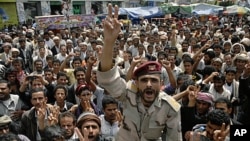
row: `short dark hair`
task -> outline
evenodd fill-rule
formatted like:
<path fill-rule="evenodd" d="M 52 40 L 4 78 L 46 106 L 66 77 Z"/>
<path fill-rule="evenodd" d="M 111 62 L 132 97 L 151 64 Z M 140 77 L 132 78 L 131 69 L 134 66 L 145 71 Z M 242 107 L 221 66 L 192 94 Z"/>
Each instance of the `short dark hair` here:
<path fill-rule="evenodd" d="M 52 55 L 47 55 L 46 58 L 46 60 L 53 60 L 54 59 Z"/>
<path fill-rule="evenodd" d="M 60 65 L 61 61 L 58 59 L 53 59 L 53 60 L 52 64 L 59 63 Z"/>
<path fill-rule="evenodd" d="M 236 67 L 229 67 L 225 69 L 225 72 L 226 74 L 231 72 L 232 73 L 236 74 Z"/>
<path fill-rule="evenodd" d="M 60 113 L 59 118 L 59 122 L 58 122 L 60 126 L 60 122 L 62 118 L 67 117 L 74 119 L 73 120 L 73 124 L 76 125 L 76 120 L 77 120 L 75 116 L 75 115 L 68 111 L 62 113 Z"/>
<path fill-rule="evenodd" d="M 115 98 L 114 98 L 110 96 L 104 96 L 102 102 L 102 106 L 104 110 L 108 104 L 116 104 L 118 108 L 118 103 Z"/>
<path fill-rule="evenodd" d="M 183 64 L 188 62 L 192 64 L 193 66 L 194 62 L 194 61 L 191 57 L 187 57 L 183 60 Z"/>
<path fill-rule="evenodd" d="M 67 98 L 68 92 L 68 91 L 66 87 L 62 85 L 58 85 L 54 88 L 53 93 L 54 96 L 56 92 L 58 89 L 63 89 L 65 93 L 65 94 Z"/>
<path fill-rule="evenodd" d="M 213 81 L 220 81 L 225 82 L 225 76 L 221 73 L 218 75 L 213 77 Z"/>
<path fill-rule="evenodd" d="M 77 67 L 77 69 L 76 67 L 74 71 L 74 75 L 76 78 L 76 73 L 82 71 L 85 73 L 86 73 L 85 69 L 82 67 Z"/>
<path fill-rule="evenodd" d="M 216 99 L 214 103 L 215 106 L 217 103 L 225 103 L 227 106 L 227 108 L 232 108 L 232 104 L 228 98 L 224 97 L 220 97 Z"/>
<path fill-rule="evenodd" d="M 228 114 L 223 111 L 218 109 L 215 109 L 213 110 L 208 113 L 208 117 L 206 118 L 208 118 L 208 122 L 210 122 L 210 123 L 218 126 L 222 126 L 222 125 L 224 122 L 226 126 L 230 124 L 230 116 Z"/>
<path fill-rule="evenodd" d="M 43 65 L 43 61 L 40 59 L 38 59 L 34 61 L 34 65 L 38 62 L 42 62 Z"/>
<path fill-rule="evenodd" d="M 201 47 L 201 45 L 200 44 L 196 44 L 192 47 L 195 48 L 196 48 L 200 49 Z"/>
<path fill-rule="evenodd" d="M 215 44 L 213 47 L 213 49 L 218 48 L 222 50 L 222 46 L 218 44 Z"/>
<path fill-rule="evenodd" d="M 57 75 L 57 79 L 58 79 L 62 76 L 66 77 L 67 79 L 67 74 L 64 72 L 58 72 Z"/>
<path fill-rule="evenodd" d="M 215 58 L 215 54 L 214 51 L 207 51 L 203 54 L 205 55 L 209 55 L 207 56 L 211 59 Z"/>
<path fill-rule="evenodd" d="M 7 80 L 3 79 L 0 79 L 0 83 L 6 83 L 8 88 L 10 88 L 10 84 Z"/>
<path fill-rule="evenodd" d="M 30 90 L 31 98 L 33 94 L 37 92 L 43 92 L 45 97 L 47 97 L 46 93 L 43 88 L 35 88 Z"/>
<path fill-rule="evenodd" d="M 205 67 L 202 71 L 202 75 L 204 76 L 208 76 L 212 74 L 212 73 L 216 71 L 214 67 L 210 65 L 209 65 L 205 66 Z"/>
<path fill-rule="evenodd" d="M 23 59 L 21 58 L 15 58 L 14 60 L 13 58 L 12 64 L 17 63 L 21 63 L 19 64 L 23 65 Z"/>
<path fill-rule="evenodd" d="M 53 125 L 45 127 L 44 131 L 45 135 L 45 141 L 52 141 L 56 138 L 60 137 L 64 137 L 63 134 L 63 132 L 61 128 L 57 125 Z"/>
<path fill-rule="evenodd" d="M 167 57 L 167 56 L 166 52 L 162 51 L 160 51 L 159 53 L 158 51 L 157 58 L 161 55 L 163 55 L 166 59 Z"/>
<path fill-rule="evenodd" d="M 53 70 L 51 68 L 48 68 L 44 69 L 44 74 L 45 72 L 49 72 L 53 73 Z"/>
<path fill-rule="evenodd" d="M 169 50 L 175 50 L 178 55 L 178 51 L 177 47 L 170 47 Z"/>
<path fill-rule="evenodd" d="M 76 56 L 75 56 L 72 61 L 73 64 L 75 61 L 79 61 L 82 62 L 82 59 L 80 57 Z"/>
<path fill-rule="evenodd" d="M 195 82 L 191 79 L 187 79 L 189 80 L 184 81 L 182 85 L 180 87 L 180 92 L 182 92 L 188 88 L 188 86 L 193 85 L 195 85 Z"/>
<path fill-rule="evenodd" d="M 15 134 L 11 132 L 1 135 L 0 136 L 0 140 L 3 141 L 21 141 L 21 140 L 18 135 Z"/>
<path fill-rule="evenodd" d="M 189 42 L 185 40 L 184 40 L 181 45 L 186 44 L 190 45 L 189 44 Z"/>

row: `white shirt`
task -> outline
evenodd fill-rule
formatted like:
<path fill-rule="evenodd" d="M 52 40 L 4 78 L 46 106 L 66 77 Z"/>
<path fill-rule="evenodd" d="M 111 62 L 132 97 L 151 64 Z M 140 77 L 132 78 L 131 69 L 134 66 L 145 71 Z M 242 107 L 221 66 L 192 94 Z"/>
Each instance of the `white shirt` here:
<path fill-rule="evenodd" d="M 64 105 L 64 110 L 67 110 L 65 111 L 69 110 L 67 107 L 66 102 L 65 100 Z M 54 106 L 58 106 L 57 102 L 55 100 Z"/>
<path fill-rule="evenodd" d="M 66 59 L 67 55 L 66 53 L 64 57 L 61 53 L 57 53 L 59 54 L 55 55 L 55 59 L 56 57 L 59 61 L 60 59 L 60 62 L 64 61 Z"/>
<path fill-rule="evenodd" d="M 101 121 L 101 132 L 104 137 L 115 136 L 117 135 L 115 134 L 117 134 L 119 130 L 119 126 L 117 125 L 119 125 L 118 121 L 112 124 L 112 125 L 107 121 L 105 120 L 104 115 L 100 115 L 99 117 Z"/>
<path fill-rule="evenodd" d="M 231 94 L 229 90 L 227 90 L 223 85 L 223 92 L 221 94 L 217 92 L 214 88 L 214 84 L 211 84 L 210 86 L 209 93 L 211 93 L 214 97 L 215 100 L 221 97 L 225 97 L 229 99 L 230 101 L 230 98 Z"/>
<path fill-rule="evenodd" d="M 24 105 L 21 100 L 20 100 L 18 95 L 10 94 L 10 98 L 6 100 L 2 101 L 1 99 L 0 102 L 0 114 L 5 115 L 9 115 L 10 117 L 11 112 L 13 112 L 17 110 L 21 110 L 21 107 Z"/>
<path fill-rule="evenodd" d="M 47 40 L 49 41 L 45 40 L 45 44 L 49 47 L 50 50 L 55 44 L 52 39 Z"/>

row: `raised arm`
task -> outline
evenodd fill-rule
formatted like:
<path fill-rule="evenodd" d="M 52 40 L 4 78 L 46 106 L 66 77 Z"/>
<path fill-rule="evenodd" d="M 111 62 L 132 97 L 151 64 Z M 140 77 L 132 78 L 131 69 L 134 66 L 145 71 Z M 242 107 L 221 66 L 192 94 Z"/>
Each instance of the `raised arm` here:
<path fill-rule="evenodd" d="M 174 75 L 172 71 L 171 66 L 169 61 L 163 60 L 165 61 L 161 61 L 161 63 L 166 70 L 169 78 L 170 85 L 174 88 L 178 87 L 177 86 L 177 85 Z"/>
<path fill-rule="evenodd" d="M 75 56 L 75 53 L 69 53 L 68 55 L 64 60 L 60 66 L 60 71 L 65 71 L 63 70 L 67 67 L 66 66 L 67 61 L 70 61 L 70 58 L 73 56 Z"/>
<path fill-rule="evenodd" d="M 102 55 L 100 61 L 100 71 L 104 71 L 103 72 L 110 70 L 113 66 L 112 59 L 113 47 L 120 31 L 121 30 L 121 26 L 118 20 L 118 6 L 115 6 L 114 9 L 114 18 L 112 15 L 112 6 L 110 3 L 108 6 L 108 15 L 104 21 L 103 23 L 104 31 L 104 44 L 102 52 Z"/>
<path fill-rule="evenodd" d="M 86 81 L 87 84 L 90 85 L 92 93 L 93 91 L 94 93 L 96 89 L 96 85 L 91 79 L 91 75 L 93 66 L 97 59 L 98 58 L 96 58 L 93 56 L 92 56 L 86 61 L 88 61 L 87 65 L 87 69 L 85 77 Z"/>
<path fill-rule="evenodd" d="M 126 75 L 126 82 L 130 81 L 133 77 L 133 72 L 136 67 L 138 64 L 139 63 L 141 62 L 141 58 L 139 57 L 134 57 L 132 61 L 128 71 Z"/>

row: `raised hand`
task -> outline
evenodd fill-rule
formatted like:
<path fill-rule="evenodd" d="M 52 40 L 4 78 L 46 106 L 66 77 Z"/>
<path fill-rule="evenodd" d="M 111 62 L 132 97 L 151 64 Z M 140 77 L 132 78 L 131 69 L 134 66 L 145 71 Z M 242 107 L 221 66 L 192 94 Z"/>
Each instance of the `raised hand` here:
<path fill-rule="evenodd" d="M 225 123 L 223 123 L 220 130 L 215 130 L 213 136 L 214 141 L 224 141 L 227 136 L 228 135 L 230 130 L 230 127 L 229 124 L 226 128 Z"/>
<path fill-rule="evenodd" d="M 34 75 L 33 77 L 38 79 L 42 82 L 44 78 L 43 77 L 42 75 Z"/>
<path fill-rule="evenodd" d="M 189 107 L 191 107 L 195 106 L 196 99 L 199 91 L 200 91 L 200 86 L 195 86 L 191 88 L 190 86 L 190 88 L 188 96 L 189 101 L 188 106 Z"/>
<path fill-rule="evenodd" d="M 161 65 L 165 68 L 167 69 L 171 69 L 171 66 L 170 62 L 166 60 L 162 60 L 161 62 L 160 60 Z"/>
<path fill-rule="evenodd" d="M 78 107 L 77 103 L 76 105 L 73 105 L 69 110 L 69 112 L 73 113 L 73 115 Z"/>
<path fill-rule="evenodd" d="M 104 38 L 105 42 L 110 42 L 114 43 L 118 36 L 121 29 L 121 25 L 118 20 L 118 13 L 119 9 L 117 5 L 114 8 L 114 17 L 112 14 L 113 9 L 112 4 L 109 4 L 108 7 L 108 15 L 104 21 L 103 20 L 104 32 Z"/>
<path fill-rule="evenodd" d="M 51 106 L 53 107 L 49 107 L 50 112 L 56 117 L 58 117 L 60 113 L 60 107 L 58 106 Z"/>
<path fill-rule="evenodd" d="M 118 121 L 119 125 L 120 126 L 123 120 L 123 117 L 120 111 L 118 109 L 116 112 L 116 121 Z"/>
<path fill-rule="evenodd" d="M 12 112 L 10 117 L 11 117 L 12 120 L 15 121 L 19 119 L 21 119 L 22 115 L 24 111 L 20 110 L 18 110 L 13 112 Z"/>
<path fill-rule="evenodd" d="M 97 59 L 96 57 L 92 56 L 90 56 L 87 62 L 92 65 L 96 63 Z"/>
<path fill-rule="evenodd" d="M 84 109 L 85 112 L 90 112 L 94 113 L 94 112 L 93 108 L 92 108 L 89 100 L 85 100 L 87 101 L 84 101 L 84 107 L 83 105 Z"/>
<path fill-rule="evenodd" d="M 88 134 L 85 134 L 86 131 L 85 130 L 84 128 L 84 133 L 82 134 L 84 134 L 86 135 L 85 136 L 81 134 L 83 133 L 81 133 L 77 127 L 73 130 L 75 130 L 75 132 L 77 135 L 79 139 L 79 141 L 88 141 Z"/>
<path fill-rule="evenodd" d="M 46 109 L 44 108 L 39 108 L 37 111 L 37 116 L 38 120 L 44 120 L 45 118 L 46 113 Z"/>
<path fill-rule="evenodd" d="M 139 56 L 135 56 L 137 57 L 133 57 L 131 64 L 131 65 L 135 66 L 139 64 L 140 62 L 141 64 L 141 57 Z"/>
<path fill-rule="evenodd" d="M 58 117 L 55 115 L 51 113 L 50 113 L 48 117 L 48 126 L 56 125 L 58 122 Z"/>
<path fill-rule="evenodd" d="M 116 40 L 121 30 L 121 25 L 118 20 L 118 8 L 119 7 L 115 6 L 114 11 L 114 18 L 112 15 L 112 6 L 110 3 L 108 6 L 108 15 L 104 21 L 103 20 L 103 24 L 104 32 L 103 30 L 104 36 L 104 45 L 102 50 L 102 54 L 100 60 L 100 71 L 105 71 L 103 72 L 110 70 L 113 66 L 113 51 L 115 43 Z"/>
<path fill-rule="evenodd" d="M 72 52 L 70 52 L 66 58 L 68 59 L 74 56 L 76 56 L 76 54 Z"/>

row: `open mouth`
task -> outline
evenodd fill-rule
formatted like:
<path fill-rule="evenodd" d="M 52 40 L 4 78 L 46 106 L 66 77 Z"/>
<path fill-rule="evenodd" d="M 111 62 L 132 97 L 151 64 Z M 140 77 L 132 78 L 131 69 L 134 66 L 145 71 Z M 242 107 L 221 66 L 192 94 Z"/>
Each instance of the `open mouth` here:
<path fill-rule="evenodd" d="M 93 141 L 92 140 L 94 141 L 95 137 L 94 135 L 89 135 L 88 137 L 89 141 Z"/>
<path fill-rule="evenodd" d="M 153 95 L 153 92 L 151 91 L 146 91 L 146 94 L 149 95 Z"/>
<path fill-rule="evenodd" d="M 154 92 L 152 89 L 148 89 L 147 91 L 146 89 L 144 93 L 148 96 L 153 96 Z"/>

